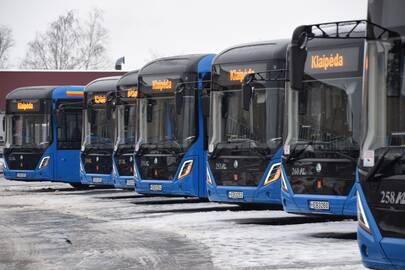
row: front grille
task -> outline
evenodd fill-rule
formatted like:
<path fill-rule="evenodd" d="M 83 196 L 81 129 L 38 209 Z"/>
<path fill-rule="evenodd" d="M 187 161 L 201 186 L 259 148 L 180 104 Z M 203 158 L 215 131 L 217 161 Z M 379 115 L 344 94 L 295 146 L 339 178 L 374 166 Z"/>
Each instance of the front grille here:
<path fill-rule="evenodd" d="M 7 163 L 9 169 L 14 170 L 32 170 L 36 169 L 37 165 L 38 165 L 43 154 L 43 152 L 26 152 L 22 151 L 14 152 L 5 149 L 5 159 Z"/>
<path fill-rule="evenodd" d="M 211 157 L 209 161 L 210 168 L 212 172 L 215 179 L 215 183 L 219 186 L 258 186 L 263 175 L 270 160 L 268 159 L 261 159 L 256 156 L 219 156 L 213 159 Z"/>
<path fill-rule="evenodd" d="M 83 153 L 81 158 L 84 165 L 84 169 L 86 173 L 103 174 L 110 174 L 112 171 L 112 151 L 110 152 L 98 152 L 94 151 L 90 153 Z"/>
<path fill-rule="evenodd" d="M 361 179 L 361 184 L 367 200 L 368 205 L 383 237 L 405 238 L 405 165 L 403 161 L 387 169 L 383 177 L 376 179 L 369 179 L 366 183 L 364 175 Z M 401 173 L 396 175 L 395 173 Z"/>
<path fill-rule="evenodd" d="M 147 180 L 173 180 L 175 176 L 178 167 L 181 161 L 181 158 L 171 154 L 154 154 L 145 154 L 141 156 L 136 156 L 136 161 L 140 174 L 141 178 Z"/>
<path fill-rule="evenodd" d="M 115 160 L 117 169 L 120 176 L 132 176 L 134 175 L 133 166 L 134 165 L 133 162 L 134 154 L 130 153 L 125 153 L 127 154 L 121 153 L 117 153 L 115 156 Z"/>
<path fill-rule="evenodd" d="M 350 193 L 355 181 L 355 176 L 356 164 L 347 160 L 332 160 L 328 161 L 320 159 L 318 160 L 302 159 L 295 162 L 290 162 L 285 166 L 286 174 L 294 193 L 299 194 L 326 195 L 346 196 Z"/>

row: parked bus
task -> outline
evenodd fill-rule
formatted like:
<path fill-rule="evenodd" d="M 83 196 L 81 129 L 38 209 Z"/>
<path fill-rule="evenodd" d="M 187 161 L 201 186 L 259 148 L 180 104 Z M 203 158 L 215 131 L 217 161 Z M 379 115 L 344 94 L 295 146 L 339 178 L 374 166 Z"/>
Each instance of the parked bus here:
<path fill-rule="evenodd" d="M 363 58 L 363 40 L 359 37 L 351 39 L 306 39 L 306 57 L 301 66 L 290 63 L 289 70 L 292 76 L 299 74 L 303 76 L 299 89 L 288 87 L 286 101 L 287 105 L 287 126 L 282 164 L 283 169 L 282 194 L 282 199 L 284 210 L 291 213 L 318 214 L 355 217 L 357 212 L 356 205 L 355 173 L 360 150 L 360 143 Z M 299 72 L 295 72 L 298 68 L 302 68 Z"/>
<path fill-rule="evenodd" d="M 366 266 L 375 269 L 405 269 L 405 141 L 405 60 L 405 18 L 403 14 L 405 7 L 405 2 L 400 0 L 383 1 L 379 0 L 369 1 L 368 10 L 368 37 L 366 43 L 366 49 L 367 65 L 365 71 L 364 105 L 363 109 L 364 119 L 361 154 L 357 177 L 359 219 L 358 240 L 363 261 Z"/>
<path fill-rule="evenodd" d="M 214 60 L 212 71 L 211 101 L 209 146 L 207 172 L 207 183 L 209 200 L 219 202 L 281 204 L 280 183 L 281 170 L 280 166 L 282 149 L 283 113 L 284 106 L 286 55 L 288 40 L 277 40 L 265 42 L 248 44 L 232 47 L 217 55 Z"/>
<path fill-rule="evenodd" d="M 19 88 L 6 95 L 6 135 L 4 171 L 5 178 L 10 180 L 33 181 L 48 181 L 65 182 L 75 187 L 81 187 L 79 168 L 83 99 L 83 86 L 37 86 Z"/>
<path fill-rule="evenodd" d="M 121 76 L 115 76 L 111 77 L 105 77 L 97 79 L 89 83 L 85 88 L 84 95 L 83 126 L 83 131 L 81 151 L 81 167 L 80 171 L 82 184 L 101 186 L 114 186 L 113 171 L 113 151 L 116 134 L 115 122 L 116 122 L 113 111 L 117 82 Z"/>
<path fill-rule="evenodd" d="M 158 59 L 147 64 L 139 71 L 139 104 L 140 108 L 139 115 L 138 140 L 136 146 L 136 159 L 135 189 L 138 193 L 186 196 L 207 197 L 206 186 L 206 152 L 203 147 L 206 136 L 202 111 L 202 92 L 210 88 L 211 65 L 214 54 L 200 54 L 171 57 Z"/>
<path fill-rule="evenodd" d="M 116 188 L 134 189 L 134 158 L 136 126 L 136 115 L 138 111 L 136 103 L 136 99 L 138 95 L 138 70 L 129 72 L 121 77 L 117 83 L 117 88 L 115 104 L 115 116 L 117 133 L 113 156 L 114 184 Z"/>

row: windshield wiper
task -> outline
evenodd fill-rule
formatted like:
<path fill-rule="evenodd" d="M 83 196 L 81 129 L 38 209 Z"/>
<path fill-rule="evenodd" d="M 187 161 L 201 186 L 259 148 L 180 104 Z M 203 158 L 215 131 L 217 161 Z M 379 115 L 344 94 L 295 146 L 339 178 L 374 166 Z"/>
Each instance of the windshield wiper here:
<path fill-rule="evenodd" d="M 367 182 L 372 180 L 370 179 L 378 179 L 385 175 L 382 173 L 377 174 L 378 171 L 383 171 L 391 167 L 395 164 L 400 160 L 401 160 L 402 156 L 401 154 L 396 155 L 393 159 L 383 166 L 381 165 L 384 163 L 386 155 L 394 148 L 387 148 L 382 154 L 373 168 L 368 173 L 366 176 L 365 181 Z"/>
<path fill-rule="evenodd" d="M 289 156 L 285 159 L 285 163 L 287 163 L 293 159 L 295 159 L 302 155 L 308 148 L 309 146 L 313 145 L 314 142 L 312 141 L 310 141 L 306 143 L 297 143 L 291 152 Z M 296 150 L 298 145 L 304 145 L 304 148 L 300 150 L 297 153 Z"/>
<path fill-rule="evenodd" d="M 257 142 L 251 139 L 247 139 L 243 138 L 244 139 L 228 139 L 227 141 L 223 142 L 218 142 L 215 147 L 214 151 L 212 153 L 211 158 L 214 159 L 219 155 L 221 151 L 225 149 L 226 148 L 218 148 L 218 146 L 223 145 L 233 145 L 232 149 L 236 149 L 240 146 L 241 146 L 245 143 L 249 142 L 249 147 L 247 148 L 246 149 L 255 153 L 260 159 L 265 160 L 268 156 L 258 149 L 259 148 L 251 145 L 258 143 Z"/>

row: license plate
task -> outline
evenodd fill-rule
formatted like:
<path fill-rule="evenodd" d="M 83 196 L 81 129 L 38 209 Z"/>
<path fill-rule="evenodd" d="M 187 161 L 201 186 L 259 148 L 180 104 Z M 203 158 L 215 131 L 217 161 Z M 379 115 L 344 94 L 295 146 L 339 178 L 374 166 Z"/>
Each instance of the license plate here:
<path fill-rule="evenodd" d="M 327 201 L 309 201 L 309 208 L 315 210 L 329 210 L 330 208 L 329 202 Z"/>
<path fill-rule="evenodd" d="M 27 176 L 26 173 L 17 173 L 16 176 L 20 178 L 25 178 Z"/>
<path fill-rule="evenodd" d="M 98 177 L 94 177 L 92 179 L 94 184 L 95 183 L 101 183 L 102 182 L 102 178 Z"/>
<path fill-rule="evenodd" d="M 243 199 L 244 197 L 244 196 L 243 192 L 237 191 L 231 191 L 229 192 L 228 193 L 228 198 L 233 199 Z"/>
<path fill-rule="evenodd" d="M 127 180 L 126 184 L 127 182 L 127 186 L 134 186 L 134 180 Z"/>
<path fill-rule="evenodd" d="M 162 191 L 162 185 L 158 184 L 151 184 L 150 186 L 150 190 L 153 191 Z"/>

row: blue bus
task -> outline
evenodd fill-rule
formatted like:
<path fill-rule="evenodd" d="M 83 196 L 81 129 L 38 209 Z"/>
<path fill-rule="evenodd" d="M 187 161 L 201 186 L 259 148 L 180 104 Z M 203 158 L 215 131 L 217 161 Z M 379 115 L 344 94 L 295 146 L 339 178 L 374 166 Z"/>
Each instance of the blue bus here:
<path fill-rule="evenodd" d="M 81 161 L 80 174 L 82 184 L 98 186 L 114 186 L 113 171 L 113 150 L 116 136 L 115 119 L 115 115 L 113 111 L 116 91 L 116 86 L 120 76 L 114 76 L 112 77 L 105 77 L 97 79 L 91 82 L 85 87 L 84 96 L 83 121 L 83 131 L 81 151 Z"/>
<path fill-rule="evenodd" d="M 48 181 L 65 182 L 75 187 L 82 187 L 79 174 L 81 134 L 83 99 L 83 86 L 36 86 L 19 88 L 9 93 L 6 98 L 6 135 L 4 173 L 5 178 L 10 180 L 31 181 Z"/>
<path fill-rule="evenodd" d="M 301 82 L 298 86 L 293 84 L 287 89 L 286 100 L 287 128 L 285 134 L 282 162 L 282 202 L 285 211 L 292 213 L 315 214 L 355 217 L 357 213 L 356 198 L 355 173 L 360 150 L 361 114 L 363 76 L 363 64 L 364 42 L 360 35 L 364 33 L 364 27 L 357 35 L 353 34 L 353 39 L 311 39 L 311 34 L 305 41 L 305 52 L 301 66 L 290 61 L 289 66 L 290 81 L 296 80 L 295 76 L 301 76 Z M 293 55 L 292 50 L 296 49 L 297 39 L 301 39 L 303 35 L 296 35 L 302 28 L 298 27 L 294 34 L 289 55 Z"/>
<path fill-rule="evenodd" d="M 210 54 L 195 54 L 164 58 L 158 59 L 147 64 L 139 71 L 139 106 L 137 142 L 135 148 L 136 158 L 135 189 L 138 193 L 149 194 L 158 194 L 193 197 L 207 198 L 206 185 L 206 153 L 204 146 L 206 139 L 205 123 L 202 111 L 202 94 L 210 88 L 211 66 L 214 55 Z"/>
<path fill-rule="evenodd" d="M 216 56 L 213 63 L 212 72 L 212 85 L 210 95 L 211 110 L 210 115 L 207 175 L 207 187 L 209 200 L 219 202 L 272 204 L 281 205 L 280 185 L 281 171 L 280 167 L 282 148 L 283 117 L 285 85 L 286 54 L 289 41 L 285 40 L 274 40 L 231 47 Z"/>
<path fill-rule="evenodd" d="M 368 10 L 368 35 L 366 43 L 366 55 L 368 62 L 365 71 L 364 106 L 364 126 L 362 139 L 361 154 L 357 175 L 358 205 L 358 241 L 364 265 L 374 269 L 405 269 L 405 79 L 405 18 L 403 14 L 405 10 L 405 2 L 400 0 L 383 1 L 379 0 L 369 1 Z"/>
<path fill-rule="evenodd" d="M 134 189 L 134 158 L 136 126 L 136 116 L 138 108 L 136 104 L 138 93 L 138 71 L 136 70 L 127 73 L 121 77 L 117 83 L 117 88 L 115 104 L 115 117 L 117 133 L 113 156 L 113 168 L 114 186 L 117 188 L 130 189 Z"/>

